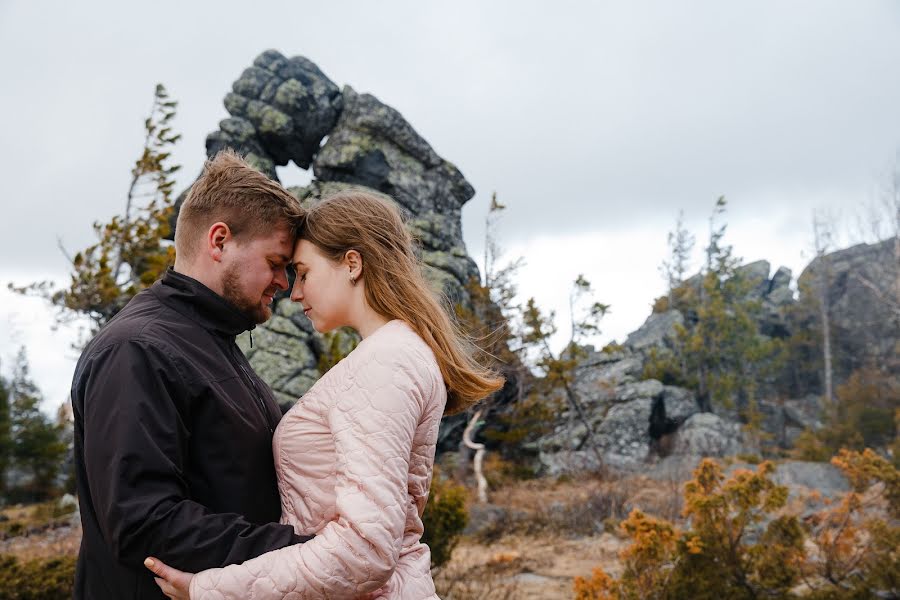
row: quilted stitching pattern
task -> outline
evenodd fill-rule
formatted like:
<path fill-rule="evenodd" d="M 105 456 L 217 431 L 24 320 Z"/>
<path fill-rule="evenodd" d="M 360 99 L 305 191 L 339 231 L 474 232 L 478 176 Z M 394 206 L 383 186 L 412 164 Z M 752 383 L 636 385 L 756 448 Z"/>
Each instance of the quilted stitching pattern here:
<path fill-rule="evenodd" d="M 317 534 L 309 543 L 276 550 L 241 564 L 197 573 L 191 584 L 192 600 L 367 598 L 417 600 L 437 598 L 430 573 L 430 551 L 420 540 L 423 530 L 421 519 L 429 489 L 439 424 L 446 400 L 446 391 L 436 360 L 427 345 L 403 321 L 391 321 L 361 342 L 356 349 L 315 384 L 284 417 L 275 433 L 273 446 L 282 504 L 282 522 L 293 525 L 298 534 Z"/>

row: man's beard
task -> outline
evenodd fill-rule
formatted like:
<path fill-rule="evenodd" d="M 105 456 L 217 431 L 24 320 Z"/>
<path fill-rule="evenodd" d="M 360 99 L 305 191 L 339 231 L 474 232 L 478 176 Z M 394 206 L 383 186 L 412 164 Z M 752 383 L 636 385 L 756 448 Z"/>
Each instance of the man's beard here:
<path fill-rule="evenodd" d="M 235 264 L 231 264 L 226 270 L 223 277 L 223 297 L 249 318 L 256 324 L 261 324 L 267 321 L 271 317 L 272 311 L 268 306 L 264 306 L 261 302 L 261 297 L 256 299 L 250 298 L 241 294 L 241 289 L 239 271 L 239 265 Z"/>

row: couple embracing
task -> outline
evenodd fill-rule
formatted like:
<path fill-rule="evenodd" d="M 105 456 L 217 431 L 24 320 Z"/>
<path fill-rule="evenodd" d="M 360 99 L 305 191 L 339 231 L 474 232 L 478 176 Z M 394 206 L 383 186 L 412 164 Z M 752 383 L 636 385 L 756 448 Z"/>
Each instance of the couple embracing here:
<path fill-rule="evenodd" d="M 471 348 L 426 284 L 410 237 L 393 202 L 365 191 L 342 191 L 304 210 L 293 196 L 228 150 L 209 161 L 180 210 L 176 230 L 177 263 L 159 281 L 138 295 L 87 345 L 77 365 L 71 393 L 75 418 L 75 463 L 84 534 L 76 572 L 76 599 L 173 598 L 185 599 L 382 598 L 418 600 L 437 597 L 430 573 L 430 551 L 420 540 L 441 416 L 460 411 L 499 388 L 503 380 L 473 361 Z M 317 332 L 350 326 L 363 338 L 357 348 L 322 377 L 283 417 L 270 391 L 235 344 L 235 336 L 269 319 L 274 294 L 288 288 L 287 268 L 296 271 L 290 301 L 300 303 Z"/>

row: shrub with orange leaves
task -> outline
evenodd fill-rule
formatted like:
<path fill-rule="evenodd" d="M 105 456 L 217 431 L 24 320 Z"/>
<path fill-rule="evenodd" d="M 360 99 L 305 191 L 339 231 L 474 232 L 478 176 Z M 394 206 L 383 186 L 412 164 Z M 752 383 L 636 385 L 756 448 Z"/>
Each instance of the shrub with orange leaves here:
<path fill-rule="evenodd" d="M 685 485 L 685 529 L 634 510 L 620 527 L 633 541 L 620 555 L 624 570 L 618 579 L 596 568 L 591 579 L 576 578 L 575 591 L 577 600 L 696 599 L 723 600 L 807 598 L 811 600 L 851 600 L 876 597 L 900 598 L 900 473 L 891 462 L 869 449 L 862 452 L 843 450 L 831 461 L 844 472 L 854 488 L 840 501 L 804 519 L 808 527 L 808 546 L 803 545 L 807 535 L 796 516 L 783 514 L 788 489 L 772 482 L 773 464 L 765 461 L 754 470 L 737 470 L 726 479 L 718 464 L 706 458 L 695 470 L 693 479 Z"/>
<path fill-rule="evenodd" d="M 845 473 L 853 488 L 837 505 L 813 515 L 811 522 L 811 537 L 816 549 L 807 558 L 803 571 L 804 581 L 812 592 L 808 597 L 818 600 L 869 598 L 878 593 L 883 597 L 900 598 L 900 473 L 890 462 L 869 449 L 860 452 L 843 449 L 831 461 Z"/>
<path fill-rule="evenodd" d="M 574 585 L 575 591 L 575 600 L 616 600 L 617 596 L 611 590 L 614 585 L 613 579 L 600 568 L 594 568 L 592 574 L 592 578 L 588 580 L 581 577 L 576 577 Z"/>
<path fill-rule="evenodd" d="M 755 471 L 739 470 L 726 480 L 718 464 L 706 458 L 695 470 L 694 479 L 685 486 L 685 516 L 690 528 L 683 532 L 667 521 L 650 517 L 635 509 L 621 527 L 633 542 L 620 554 L 625 569 L 618 580 L 596 570 L 592 580 L 576 580 L 576 592 L 586 599 L 649 599 L 708 598 L 712 600 L 789 597 L 789 589 L 797 583 L 803 551 L 803 533 L 797 518 L 786 516 L 771 518 L 771 513 L 785 506 L 787 489 L 776 484 L 769 478 L 774 468 L 770 462 L 763 462 Z"/>
<path fill-rule="evenodd" d="M 887 508 L 892 518 L 900 520 L 900 471 L 886 459 L 867 448 L 862 452 L 849 451 L 845 449 L 840 450 L 839 454 L 832 459 L 832 463 L 843 471 L 853 487 L 856 493 L 862 493 L 876 485 L 882 488 L 883 493 L 888 505 Z"/>

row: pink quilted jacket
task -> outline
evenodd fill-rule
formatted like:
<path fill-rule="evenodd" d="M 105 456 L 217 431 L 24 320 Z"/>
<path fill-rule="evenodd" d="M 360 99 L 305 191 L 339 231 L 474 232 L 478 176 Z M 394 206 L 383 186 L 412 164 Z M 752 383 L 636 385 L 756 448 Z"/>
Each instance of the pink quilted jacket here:
<path fill-rule="evenodd" d="M 247 599 L 370 598 L 417 600 L 437 598 L 430 572 L 430 550 L 420 539 L 423 532 L 421 517 L 428 496 L 439 424 L 446 400 L 446 389 L 432 350 L 404 321 L 394 320 L 379 328 L 325 375 L 284 416 L 274 435 L 273 448 L 282 505 L 282 523 L 290 523 L 299 535 L 317 535 L 307 543 L 272 551 L 244 563 L 200 572 L 191 580 L 190 595 L 193 600 Z"/>

